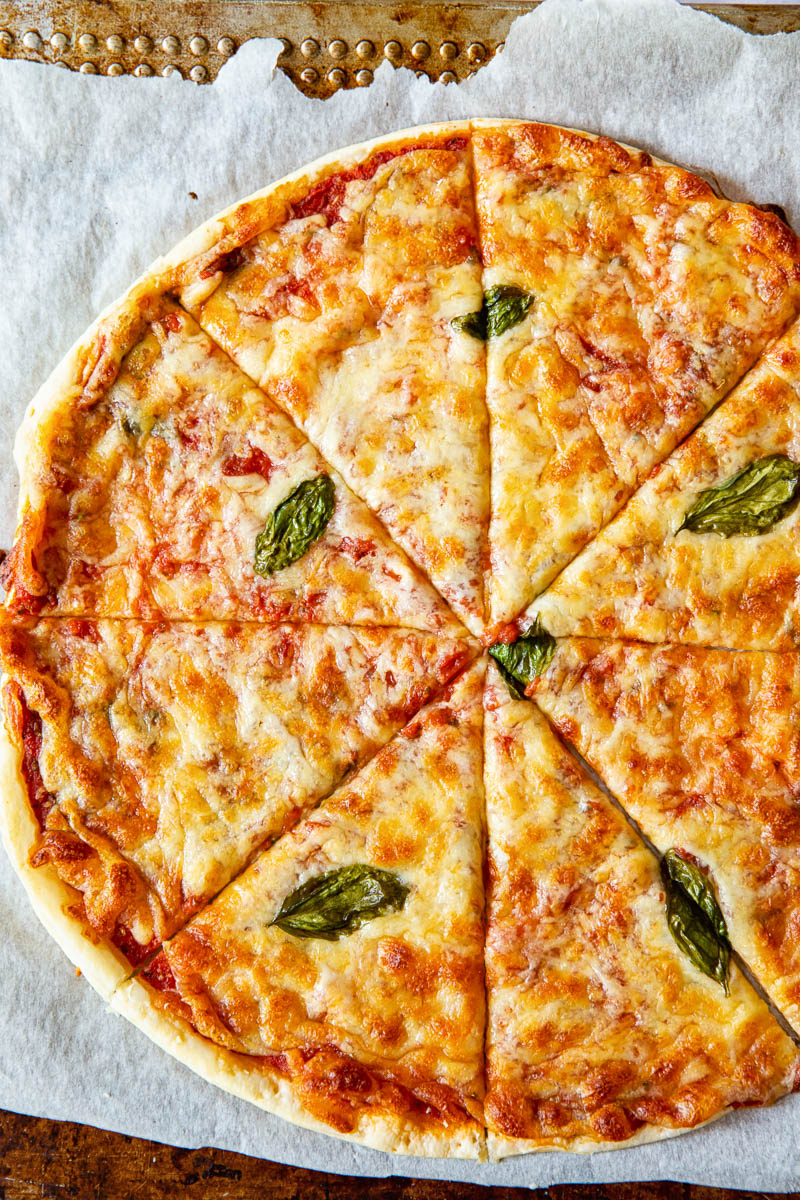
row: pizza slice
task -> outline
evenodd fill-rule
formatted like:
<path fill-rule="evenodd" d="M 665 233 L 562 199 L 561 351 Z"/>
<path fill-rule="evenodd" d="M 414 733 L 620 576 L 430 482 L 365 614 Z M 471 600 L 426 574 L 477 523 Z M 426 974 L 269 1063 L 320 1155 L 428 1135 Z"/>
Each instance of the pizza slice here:
<path fill-rule="evenodd" d="M 460 623 L 369 511 L 282 412 L 276 408 L 190 318 L 147 281 L 88 334 L 31 405 L 16 445 L 21 477 L 20 526 L 3 574 L 12 611 L 83 616 L 189 619 L 306 620 L 335 624 L 393 625 L 455 632 Z"/>
<path fill-rule="evenodd" d="M 660 851 L 675 850 L 715 889 L 731 942 L 793 1027 L 800 1033 L 800 761 L 800 660 L 795 653 L 733 652 L 694 647 L 652 647 L 634 643 L 568 638 L 558 644 L 550 663 L 528 689 L 565 738 L 579 750 Z"/>
<path fill-rule="evenodd" d="M 604 1150 L 671 1136 L 714 1119 L 734 1107 L 767 1104 L 800 1086 L 800 1052 L 733 961 L 726 958 L 713 978 L 675 938 L 672 928 L 676 903 L 701 922 L 687 895 L 660 874 L 657 859 L 554 735 L 534 703 L 514 697 L 492 663 L 485 695 L 486 788 L 488 855 L 486 972 L 488 996 L 486 1116 L 492 1157 L 544 1149 Z"/>
<path fill-rule="evenodd" d="M 163 276 L 206 330 L 297 424 L 365 501 L 474 633 L 480 629 L 483 615 L 483 578 L 489 506 L 488 422 L 484 394 L 484 349 L 481 342 L 460 332 L 452 320 L 481 306 L 481 275 L 471 180 L 468 126 L 464 123 L 418 130 L 342 152 L 231 209 L 174 252 Z"/>
<path fill-rule="evenodd" d="M 697 643 L 745 649 L 789 650 L 800 646 L 800 402 L 800 327 L 797 323 L 761 359 L 745 379 L 696 432 L 657 469 L 616 518 L 564 571 L 532 607 L 521 625 L 537 615 L 553 635 L 627 637 L 654 642 Z"/>
<path fill-rule="evenodd" d="M 5 819 L 11 855 L 45 923 L 102 990 L 141 961 L 244 868 L 258 850 L 273 841 L 394 735 L 477 651 L 470 642 L 407 630 L 220 623 L 147 624 L 129 621 L 42 618 L 25 624 L 0 623 L 0 656 L 5 672 Z"/>
<path fill-rule="evenodd" d="M 482 836 L 483 816 L 481 695 L 485 660 L 465 671 L 362 770 L 266 852 L 215 901 L 166 944 L 144 973 L 117 991 L 112 1004 L 169 1051 L 214 1082 L 293 1121 L 397 1152 L 476 1158 L 482 1150 L 482 1082 L 484 1022 Z"/>
<path fill-rule="evenodd" d="M 781 333 L 800 309 L 800 247 L 794 234 L 772 213 L 721 199 L 697 176 L 607 139 L 557 127 L 513 122 L 477 122 L 473 129 L 478 214 L 484 269 L 488 404 L 491 418 L 492 504 L 488 605 L 492 622 L 507 622 L 529 603 L 614 514 L 656 463 L 674 448 L 743 374 L 769 342 Z"/>

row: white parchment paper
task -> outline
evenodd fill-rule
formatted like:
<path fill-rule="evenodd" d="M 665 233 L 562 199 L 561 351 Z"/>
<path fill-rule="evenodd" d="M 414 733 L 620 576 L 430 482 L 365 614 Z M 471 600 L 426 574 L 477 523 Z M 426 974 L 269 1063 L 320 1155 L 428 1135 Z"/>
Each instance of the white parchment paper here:
<path fill-rule="evenodd" d="M 500 56 L 463 85 L 436 85 L 383 65 L 368 89 L 340 93 L 326 103 L 305 99 L 275 67 L 278 42 L 249 43 L 226 65 L 214 85 L 202 87 L 177 79 L 93 78 L 24 62 L 0 61 L 0 265 L 4 298 L 0 311 L 0 545 L 11 545 L 17 485 L 11 452 L 14 431 L 33 392 L 102 307 L 119 295 L 154 258 L 220 208 L 334 148 L 410 125 L 446 118 L 501 115 L 534 118 L 603 132 L 672 160 L 713 172 L 726 195 L 781 204 L 800 226 L 800 35 L 751 36 L 668 0 L 549 0 L 515 25 Z M 742 1188 L 788 1190 L 800 1186 L 800 1095 L 769 1110 L 740 1111 L 706 1129 L 654 1146 L 590 1156 L 543 1154 L 486 1166 L 393 1157 L 359 1149 L 285 1124 L 213 1088 L 170 1059 L 125 1021 L 112 1015 L 38 924 L 4 855 L 0 856 L 0 1107 L 81 1122 L 188 1147 L 209 1145 L 321 1169 L 368 1176 L 395 1174 L 534 1186 L 563 1182 L 669 1179 Z"/>

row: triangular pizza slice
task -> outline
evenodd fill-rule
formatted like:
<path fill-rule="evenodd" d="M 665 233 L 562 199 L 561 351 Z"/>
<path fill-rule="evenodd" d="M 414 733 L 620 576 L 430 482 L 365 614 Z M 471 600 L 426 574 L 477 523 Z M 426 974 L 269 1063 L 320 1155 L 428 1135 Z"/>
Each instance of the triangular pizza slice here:
<path fill-rule="evenodd" d="M 486 1116 L 492 1157 L 551 1148 L 587 1151 L 611 1149 L 670 1136 L 714 1119 L 731 1108 L 768 1103 L 800 1086 L 800 1052 L 732 960 L 727 959 L 714 979 L 675 940 L 670 924 L 671 896 L 654 855 L 556 737 L 533 702 L 513 696 L 492 663 L 485 696 L 486 782 L 488 854 L 487 939 L 486 962 L 488 999 Z"/>
<path fill-rule="evenodd" d="M 567 638 L 559 642 L 550 663 L 528 689 L 565 738 L 578 749 L 661 852 L 672 850 L 691 863 L 715 890 L 732 943 L 794 1028 L 800 1033 L 800 753 L 800 657 L 793 653 L 735 652 L 694 647 L 654 647 L 633 643 Z"/>
<path fill-rule="evenodd" d="M 293 425 L 186 314 L 146 282 L 89 334 L 33 402 L 16 444 L 21 474 L 20 528 L 4 571 L 11 611 L 89 616 L 184 619 L 307 620 L 334 624 L 391 625 L 450 631 L 459 628 L 453 614 L 365 506 Z"/>
<path fill-rule="evenodd" d="M 143 974 L 116 993 L 114 1006 L 144 1027 L 150 1036 L 216 1083 L 297 1122 L 397 1152 L 477 1158 L 482 1147 L 482 1082 L 484 1026 L 483 911 L 482 659 L 451 683 L 440 699 L 422 710 L 366 767 L 260 857 L 219 898 L 172 939 Z"/>
<path fill-rule="evenodd" d="M 105 939 L 106 961 L 122 962 L 107 946 L 114 944 L 130 964 L 139 962 L 241 871 L 259 849 L 270 843 L 386 743 L 477 651 L 467 639 L 448 639 L 411 630 L 219 623 L 147 624 L 129 621 L 40 618 L 37 622 L 0 625 L 0 655 L 7 678 L 4 690 L 8 778 L 4 798 L 13 858 L 29 884 L 33 900 L 57 876 L 87 937 Z M 48 915 L 66 922 L 62 904 Z"/>
<path fill-rule="evenodd" d="M 564 571 L 530 609 L 555 636 L 627 637 L 653 642 L 696 643 L 746 649 L 792 650 L 800 646 L 800 420 L 800 325 L 796 324 L 760 360 L 744 380 L 696 432 L 657 469 L 616 518 Z"/>
<path fill-rule="evenodd" d="M 471 179 L 468 126 L 464 123 L 419 130 L 341 152 L 233 208 L 177 249 L 164 276 L 205 329 L 293 419 L 368 505 L 474 632 L 481 627 L 489 499 L 488 426 L 484 395 L 484 344 L 460 332 L 452 320 L 481 306 L 481 273 Z"/>
<path fill-rule="evenodd" d="M 484 270 L 488 405 L 491 417 L 492 497 L 488 599 L 491 622 L 506 622 L 527 605 L 614 514 L 656 463 L 663 459 L 739 379 L 768 343 L 785 329 L 800 307 L 800 247 L 794 234 L 772 213 L 721 199 L 699 177 L 605 138 L 550 126 L 512 122 L 477 122 L 473 131 L 478 215 Z"/>

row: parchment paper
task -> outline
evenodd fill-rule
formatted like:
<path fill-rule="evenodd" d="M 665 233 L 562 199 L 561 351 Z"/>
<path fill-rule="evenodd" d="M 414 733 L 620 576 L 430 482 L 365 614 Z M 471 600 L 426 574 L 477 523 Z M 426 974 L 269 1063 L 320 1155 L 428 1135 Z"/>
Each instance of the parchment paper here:
<path fill-rule="evenodd" d="M 220 208 L 329 150 L 402 127 L 438 119 L 488 115 L 521 116 L 599 130 L 677 162 L 713 172 L 727 196 L 781 204 L 800 226 L 800 34 L 755 38 L 668 0 L 551 0 L 515 24 L 502 55 L 462 85 L 436 85 L 383 65 L 370 88 L 338 94 L 327 103 L 305 99 L 275 67 L 278 42 L 246 43 L 209 87 L 176 79 L 104 79 L 21 62 L 0 62 L 0 264 L 5 299 L 0 309 L 0 545 L 12 544 L 17 479 L 11 456 L 12 437 L 31 395 L 100 308 L 122 293 L 151 260 Z M 38 924 L 4 855 L 0 854 L 0 1106 L 37 1115 L 69 1119 L 188 1147 L 209 1145 L 337 1172 L 373 1176 L 395 1174 L 534 1186 L 563 1182 L 669 1179 L 742 1188 L 788 1190 L 800 1185 L 800 1095 L 769 1110 L 740 1111 L 708 1128 L 656 1145 L 590 1156 L 543 1154 L 486 1166 L 394 1157 L 359 1149 L 285 1124 L 213 1088 L 165 1055 L 125 1021 L 111 1014 Z"/>

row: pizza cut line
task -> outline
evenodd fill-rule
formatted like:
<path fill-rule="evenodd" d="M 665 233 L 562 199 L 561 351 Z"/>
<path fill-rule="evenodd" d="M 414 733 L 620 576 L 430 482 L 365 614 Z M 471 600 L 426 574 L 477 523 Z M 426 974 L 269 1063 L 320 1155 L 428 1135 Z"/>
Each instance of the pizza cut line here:
<path fill-rule="evenodd" d="M 797 594 L 800 244 L 776 215 L 719 197 L 696 175 L 601 136 L 527 122 L 471 121 L 412 130 L 336 153 L 235 205 L 186 239 L 95 322 L 32 401 L 16 441 L 21 487 L 17 536 L 2 568 L 2 836 L 40 920 L 109 1003 L 202 1077 L 295 1123 L 387 1151 L 475 1159 L 542 1150 L 593 1152 L 674 1136 L 742 1107 L 770 1104 L 800 1085 L 800 1037 Z M 648 847 L 569 752 L 581 754 L 648 839 Z"/>

